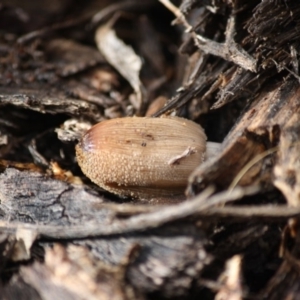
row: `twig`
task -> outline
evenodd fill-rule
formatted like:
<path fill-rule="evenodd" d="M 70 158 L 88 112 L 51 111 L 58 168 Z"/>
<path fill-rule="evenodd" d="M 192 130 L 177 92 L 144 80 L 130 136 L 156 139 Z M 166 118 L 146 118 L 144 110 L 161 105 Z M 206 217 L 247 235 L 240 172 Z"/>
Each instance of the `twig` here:
<path fill-rule="evenodd" d="M 192 32 L 192 27 L 187 21 L 185 17 L 181 12 L 179 8 L 178 8 L 168 0 L 159 0 L 163 5 L 173 13 L 176 17 L 176 18 L 180 20 L 186 28 L 186 31 L 190 32 L 191 30 Z"/>
<path fill-rule="evenodd" d="M 47 27 L 42 28 L 34 31 L 32 31 L 18 38 L 17 41 L 18 44 L 23 44 L 30 41 L 35 38 L 43 36 L 57 30 L 62 29 L 68 28 L 72 27 L 77 26 L 87 21 L 91 17 L 87 15 L 84 15 L 79 18 L 73 19 L 58 23 L 56 23 Z"/>
<path fill-rule="evenodd" d="M 60 239 L 75 239 L 100 236 L 105 236 L 118 234 L 122 234 L 156 228 L 168 223 L 196 215 L 200 212 L 208 209 L 216 205 L 224 204 L 241 198 L 246 195 L 250 195 L 258 192 L 260 188 L 256 187 L 242 188 L 238 187 L 231 192 L 222 192 L 212 196 L 214 189 L 210 187 L 205 190 L 199 195 L 193 199 L 179 204 L 167 206 L 157 211 L 136 215 L 124 220 L 116 220 L 112 222 L 110 226 L 102 226 L 98 223 L 86 224 L 79 226 L 54 226 L 34 224 L 11 223 L 5 222 L 0 222 L 0 230 L 7 232 L 14 232 L 19 228 L 23 228 L 35 231 L 38 237 L 42 237 Z"/>
<path fill-rule="evenodd" d="M 256 156 L 245 165 L 236 176 L 230 185 L 228 189 L 229 191 L 233 190 L 242 178 L 248 171 L 251 167 L 252 167 L 258 162 L 264 158 L 277 151 L 279 147 L 275 147 L 263 152 L 260 154 Z"/>
<path fill-rule="evenodd" d="M 234 41 L 235 16 L 233 15 L 229 18 L 225 35 L 225 43 L 219 43 L 212 40 L 206 38 L 196 33 L 186 19 L 182 12 L 168 0 L 159 0 L 164 6 L 170 10 L 185 27 L 187 32 L 190 32 L 194 40 L 196 46 L 200 49 L 207 54 L 211 54 L 222 58 L 225 60 L 230 61 L 238 65 L 244 69 L 254 72 L 258 71 L 257 70 L 257 63 L 255 59 L 251 56 Z"/>
<path fill-rule="evenodd" d="M 129 0 L 125 1 L 114 3 L 102 9 L 98 12 L 92 17 L 91 24 L 93 27 L 97 26 L 100 22 L 102 22 L 108 17 L 116 13 L 116 12 L 129 11 L 136 9 L 144 10 L 148 7 L 152 6 L 153 4 L 152 0 L 144 0 L 140 2 L 132 0 Z"/>
<path fill-rule="evenodd" d="M 251 220 L 256 219 L 268 219 L 268 221 L 273 221 L 284 220 L 289 218 L 296 217 L 300 216 L 300 207 L 290 207 L 286 205 L 252 205 L 248 206 L 244 205 L 242 206 L 235 206 L 215 207 L 209 208 L 209 209 L 199 213 L 198 215 L 202 217 L 215 218 L 231 218 L 235 221 L 237 221 L 236 218 L 243 220 L 251 218 Z"/>
<path fill-rule="evenodd" d="M 267 219 L 271 222 L 273 219 L 276 222 L 280 220 L 285 220 L 289 218 L 296 217 L 300 216 L 300 207 L 290 207 L 286 205 L 270 204 L 265 205 L 255 205 L 231 206 L 213 207 L 197 212 L 197 217 L 212 219 L 227 218 L 231 218 L 236 222 L 238 218 L 243 221 L 246 219 L 251 218 L 251 220 L 256 219 Z M 114 211 L 116 216 L 125 217 L 129 217 L 135 215 L 148 213 L 153 212 L 157 212 L 164 208 L 169 207 L 169 205 L 161 205 L 153 206 L 130 204 L 110 204 L 102 203 L 98 207 L 112 209 L 110 210 Z"/>

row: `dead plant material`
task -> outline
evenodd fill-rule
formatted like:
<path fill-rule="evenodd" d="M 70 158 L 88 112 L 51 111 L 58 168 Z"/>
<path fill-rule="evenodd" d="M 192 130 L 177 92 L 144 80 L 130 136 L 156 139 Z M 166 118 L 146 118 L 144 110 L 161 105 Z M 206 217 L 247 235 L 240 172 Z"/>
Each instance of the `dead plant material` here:
<path fill-rule="evenodd" d="M 139 78 L 139 74 L 142 66 L 142 62 L 140 57 L 136 55 L 134 51 L 131 47 L 127 45 L 117 37 L 115 31 L 111 28 L 114 21 L 112 19 L 111 21 L 97 29 L 95 36 L 96 43 L 98 48 L 109 63 L 120 72 L 125 79 L 127 79 L 130 84 L 134 90 L 136 94 L 136 101 L 133 102 L 133 104 L 137 110 L 141 109 L 143 98 L 143 90 L 144 88 Z"/>
<path fill-rule="evenodd" d="M 180 1 L 163 0 L 43 1 L 43 6 L 35 1 L 3 0 L 0 10 L 0 295 L 7 299 L 185 299 L 298 299 L 300 290 L 299 263 L 300 125 L 299 51 L 300 5 L 298 0 Z M 161 194 L 144 202 L 141 198 L 121 197 L 110 193 L 93 184 L 81 171 L 75 158 L 75 145 L 90 127 L 103 120 L 138 116 L 171 115 L 189 119 L 203 126 L 208 141 L 219 143 L 217 154 L 205 162 L 195 166 L 188 180 L 183 183 L 185 194 L 178 198 Z M 183 144 L 180 151 L 167 160 L 171 169 L 195 154 L 193 148 Z M 161 128 L 159 134 L 166 138 L 165 128 Z M 172 147 L 166 139 L 166 147 Z"/>

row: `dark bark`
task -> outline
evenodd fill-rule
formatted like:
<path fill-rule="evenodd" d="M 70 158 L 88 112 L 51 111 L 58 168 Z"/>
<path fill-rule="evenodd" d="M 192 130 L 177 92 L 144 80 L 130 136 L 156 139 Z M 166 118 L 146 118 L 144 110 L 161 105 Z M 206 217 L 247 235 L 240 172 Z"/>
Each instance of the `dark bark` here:
<path fill-rule="evenodd" d="M 0 293 L 3 299 L 215 299 L 299 299 L 299 187 L 300 183 L 299 166 L 300 102 L 299 52 L 300 6 L 297 0 L 183 1 L 141 1 L 134 0 L 114 1 L 45 1 L 42 6 L 31 1 L 4 1 L 0 9 L 0 170 Z M 155 103 L 154 116 L 173 112 L 203 125 L 209 140 L 221 142 L 221 150 L 215 157 L 196 167 L 189 179 L 185 196 L 180 199 L 158 198 L 148 202 L 112 195 L 92 184 L 81 172 L 76 162 L 74 147 L 76 142 L 91 125 L 105 119 L 135 115 L 144 116 L 151 103 Z M 122 49 L 118 51 L 105 42 L 98 51 L 94 36 L 98 26 L 104 26 L 109 33 L 115 32 Z M 140 59 L 143 63 L 142 70 L 137 72 L 134 63 Z M 174 27 L 170 26 L 174 14 L 177 18 Z M 131 53 L 129 58 L 119 53 Z M 170 100 L 158 102 L 158 97 Z M 167 6 L 171 13 L 160 2 Z"/>

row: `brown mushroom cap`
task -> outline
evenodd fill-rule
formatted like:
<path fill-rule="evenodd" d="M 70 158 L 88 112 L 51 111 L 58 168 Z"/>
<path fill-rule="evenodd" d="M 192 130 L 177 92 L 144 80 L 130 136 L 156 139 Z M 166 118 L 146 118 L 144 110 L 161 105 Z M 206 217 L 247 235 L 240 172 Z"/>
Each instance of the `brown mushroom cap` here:
<path fill-rule="evenodd" d="M 145 198 L 182 194 L 186 186 L 188 177 L 191 173 L 204 159 L 206 147 L 206 137 L 204 131 L 198 124 L 183 118 L 175 117 L 150 118 L 145 117 L 129 117 L 109 120 L 97 124 L 88 130 L 76 147 L 77 160 L 84 174 L 101 187 L 118 195 Z"/>

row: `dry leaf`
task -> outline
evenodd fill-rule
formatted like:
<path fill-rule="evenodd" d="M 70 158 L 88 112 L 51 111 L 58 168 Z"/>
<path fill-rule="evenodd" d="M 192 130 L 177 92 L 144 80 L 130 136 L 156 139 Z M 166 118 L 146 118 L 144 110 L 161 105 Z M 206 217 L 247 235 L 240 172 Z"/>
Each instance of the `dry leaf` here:
<path fill-rule="evenodd" d="M 137 105 L 136 109 L 140 108 L 142 101 L 142 93 L 143 87 L 141 81 L 140 83 L 139 75 L 142 65 L 142 61 L 138 55 L 134 51 L 131 47 L 127 45 L 121 40 L 117 37 L 115 31 L 111 27 L 110 22 L 105 25 L 98 28 L 96 32 L 95 37 L 96 43 L 99 50 L 105 58 L 130 84 L 134 90 L 136 94 L 137 100 Z"/>

